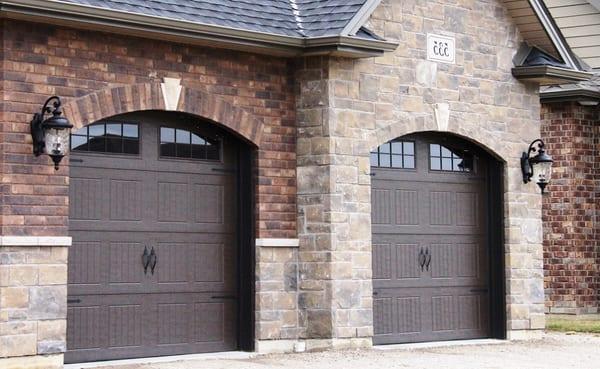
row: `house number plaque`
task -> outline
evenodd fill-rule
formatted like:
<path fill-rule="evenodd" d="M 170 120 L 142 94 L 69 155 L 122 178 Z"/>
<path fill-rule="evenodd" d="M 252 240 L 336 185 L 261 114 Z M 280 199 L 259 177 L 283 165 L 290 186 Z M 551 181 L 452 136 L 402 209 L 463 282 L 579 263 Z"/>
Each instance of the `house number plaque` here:
<path fill-rule="evenodd" d="M 428 60 L 446 63 L 455 64 L 455 39 L 451 37 L 431 34 L 427 34 L 427 56 Z"/>

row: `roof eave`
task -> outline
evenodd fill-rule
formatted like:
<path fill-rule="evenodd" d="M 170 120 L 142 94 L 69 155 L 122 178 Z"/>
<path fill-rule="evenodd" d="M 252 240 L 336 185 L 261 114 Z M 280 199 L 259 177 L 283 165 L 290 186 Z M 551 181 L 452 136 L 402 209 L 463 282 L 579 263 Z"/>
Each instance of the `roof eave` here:
<path fill-rule="evenodd" d="M 387 51 L 395 50 L 397 44 L 376 40 L 369 40 L 344 36 L 326 37 L 310 39 L 217 26 L 120 11 L 57 1 L 37 0 L 0 0 L 0 16 L 7 18 L 35 21 L 68 26 L 84 26 L 89 29 L 123 33 L 137 36 L 204 45 L 213 47 L 245 51 L 285 57 L 290 57 L 315 54 L 315 49 L 323 49 L 322 54 L 342 54 L 347 57 L 359 58 L 380 55 Z"/>
<path fill-rule="evenodd" d="M 600 91 L 597 91 L 584 88 L 572 88 L 570 89 L 566 89 L 551 91 L 540 92 L 540 101 L 543 103 L 550 103 L 565 102 L 576 101 L 582 103 L 591 103 L 600 104 Z"/>
<path fill-rule="evenodd" d="M 320 49 L 324 51 L 329 50 L 329 54 L 352 57 L 366 57 L 379 56 L 386 52 L 393 52 L 399 45 L 398 43 L 379 40 L 370 40 L 362 38 L 345 36 L 328 36 L 322 37 L 306 39 L 305 44 L 306 48 L 305 55 L 312 55 L 320 53 Z"/>
<path fill-rule="evenodd" d="M 557 67 L 553 66 L 542 65 L 540 66 L 519 66 L 512 69 L 513 76 L 519 80 L 523 81 L 539 83 L 541 85 L 545 85 L 560 84 L 585 81 L 592 79 L 593 73 L 584 72 L 576 70 Z"/>

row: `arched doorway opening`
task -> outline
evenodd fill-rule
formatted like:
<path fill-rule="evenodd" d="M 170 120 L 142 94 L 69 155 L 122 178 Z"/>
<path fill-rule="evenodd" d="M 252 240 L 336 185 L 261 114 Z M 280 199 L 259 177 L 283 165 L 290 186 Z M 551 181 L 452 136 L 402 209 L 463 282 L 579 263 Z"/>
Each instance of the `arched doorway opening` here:
<path fill-rule="evenodd" d="M 251 349 L 253 326 L 253 213 L 252 146 L 212 122 L 185 113 L 157 111 L 141 111 L 116 116 L 98 121 L 73 132 L 71 140 L 69 208 L 69 231 L 73 239 L 68 268 L 67 362 L 78 362 L 247 349 Z"/>
<path fill-rule="evenodd" d="M 503 237 L 503 164 L 487 151 L 469 141 L 453 135 L 429 132 L 401 136 L 378 147 L 371 154 L 372 195 L 373 285 L 374 344 L 383 344 L 485 338 L 490 337 L 505 338 L 505 292 Z"/>

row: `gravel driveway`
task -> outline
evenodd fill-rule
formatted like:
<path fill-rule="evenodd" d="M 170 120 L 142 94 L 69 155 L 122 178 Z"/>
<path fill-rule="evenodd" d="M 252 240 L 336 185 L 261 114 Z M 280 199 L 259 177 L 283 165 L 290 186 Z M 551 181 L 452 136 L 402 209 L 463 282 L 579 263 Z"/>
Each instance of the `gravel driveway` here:
<path fill-rule="evenodd" d="M 119 369 L 376 369 L 406 368 L 411 369 L 504 369 L 508 368 L 523 369 L 565 369 L 569 368 L 584 369 L 600 369 L 600 335 L 569 335 L 549 332 L 542 340 L 514 342 L 476 346 L 460 346 L 405 350 L 407 349 L 385 351 L 371 350 L 337 351 L 297 354 L 260 356 L 252 359 L 240 360 L 204 360 L 143 365 L 113 366 L 104 368 Z"/>

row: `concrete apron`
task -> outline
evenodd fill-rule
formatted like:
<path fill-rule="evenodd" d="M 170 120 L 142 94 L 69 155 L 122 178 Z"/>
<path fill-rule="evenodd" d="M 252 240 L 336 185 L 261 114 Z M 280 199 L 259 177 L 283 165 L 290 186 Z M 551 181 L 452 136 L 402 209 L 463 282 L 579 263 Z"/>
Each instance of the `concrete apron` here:
<path fill-rule="evenodd" d="M 249 359 L 257 356 L 257 354 L 237 351 L 225 352 L 200 354 L 180 355 L 171 356 L 151 357 L 135 359 L 114 360 L 72 364 L 65 364 L 63 369 L 76 369 L 99 368 L 110 366 L 120 366 L 142 364 L 147 364 L 168 363 L 182 361 L 213 360 L 238 360 Z"/>
<path fill-rule="evenodd" d="M 258 352 L 252 353 L 246 352 L 234 351 L 232 352 L 226 352 L 199 354 L 169 356 L 105 361 L 64 365 L 64 369 L 77 369 L 100 368 L 109 366 L 114 367 L 130 365 L 169 363 L 187 361 L 218 360 L 245 360 L 254 358 L 265 355 L 271 354 L 276 352 Z M 444 341 L 402 344 L 382 345 L 372 346 L 371 349 L 377 351 L 409 350 L 448 347 L 508 344 L 512 341 L 495 339 L 475 339 L 473 340 L 466 340 Z M 358 349 L 370 349 L 363 347 Z M 281 354 L 285 352 L 278 352 Z"/>

